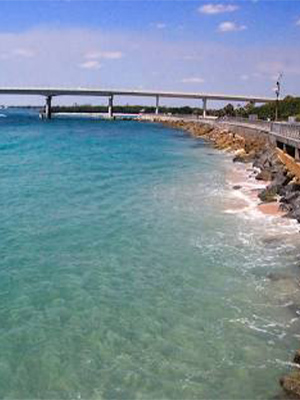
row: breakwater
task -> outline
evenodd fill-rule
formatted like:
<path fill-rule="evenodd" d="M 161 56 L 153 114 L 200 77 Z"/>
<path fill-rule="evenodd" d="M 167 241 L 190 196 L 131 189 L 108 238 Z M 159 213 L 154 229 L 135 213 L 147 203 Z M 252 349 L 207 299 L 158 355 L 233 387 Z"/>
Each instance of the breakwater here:
<path fill-rule="evenodd" d="M 223 128 L 220 124 L 191 122 L 183 121 L 175 121 L 162 119 L 162 123 L 172 127 L 182 129 L 190 133 L 193 137 L 200 138 L 205 138 L 214 143 L 216 149 L 234 152 L 233 162 L 251 163 L 257 170 L 256 179 L 268 182 L 268 186 L 263 190 L 258 195 L 262 202 L 280 202 L 280 209 L 285 212 L 284 216 L 288 218 L 293 218 L 300 222 L 300 166 L 295 160 L 276 147 L 273 141 L 268 138 L 268 135 L 262 135 L 261 132 L 256 133 L 253 129 L 249 134 L 248 129 L 244 134 L 239 128 L 239 134 L 235 133 L 233 128 Z"/>

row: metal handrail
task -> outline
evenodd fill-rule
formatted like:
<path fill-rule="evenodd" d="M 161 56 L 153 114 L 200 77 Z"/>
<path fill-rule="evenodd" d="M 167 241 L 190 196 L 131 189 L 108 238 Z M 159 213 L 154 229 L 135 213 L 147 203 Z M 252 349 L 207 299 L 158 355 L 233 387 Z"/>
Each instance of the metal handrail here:
<path fill-rule="evenodd" d="M 241 117 L 225 117 L 227 116 L 220 118 L 219 117 L 218 121 L 227 123 L 232 124 L 248 126 L 254 126 L 263 130 L 270 132 L 270 134 L 274 134 L 288 139 L 300 140 L 300 123 L 291 123 L 273 122 L 256 119 L 257 120 L 253 120 Z"/>
<path fill-rule="evenodd" d="M 294 123 L 272 123 L 271 126 L 271 132 L 277 135 L 287 138 L 299 140 L 300 138 L 300 124 Z"/>

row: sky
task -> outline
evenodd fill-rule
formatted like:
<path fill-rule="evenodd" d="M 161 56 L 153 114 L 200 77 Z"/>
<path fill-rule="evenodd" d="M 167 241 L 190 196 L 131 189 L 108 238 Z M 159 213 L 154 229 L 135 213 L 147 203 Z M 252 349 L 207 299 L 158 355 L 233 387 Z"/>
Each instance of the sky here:
<path fill-rule="evenodd" d="M 217 1 L 183 0 L 0 0 L 0 87 L 80 87 L 128 89 L 163 90 L 190 92 L 204 92 L 275 97 L 274 89 L 279 73 L 283 73 L 282 82 L 282 95 L 300 95 L 300 0 L 223 0 Z M 0 104 L 43 104 L 43 98 L 2 96 Z M 75 101 L 80 103 L 106 104 L 107 99 L 73 98 L 59 98 L 56 103 L 71 104 Z M 139 98 L 120 99 L 115 102 L 137 104 L 150 104 L 152 100 L 143 100 Z M 193 101 L 163 100 L 164 104 L 196 105 Z"/>

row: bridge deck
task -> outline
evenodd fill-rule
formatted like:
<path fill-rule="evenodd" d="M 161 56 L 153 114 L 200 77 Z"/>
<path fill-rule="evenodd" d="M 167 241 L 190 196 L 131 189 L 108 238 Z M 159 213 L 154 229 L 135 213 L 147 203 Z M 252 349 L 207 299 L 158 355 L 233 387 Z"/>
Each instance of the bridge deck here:
<path fill-rule="evenodd" d="M 29 88 L 0 87 L 0 94 L 21 95 L 30 95 L 53 96 L 64 96 L 68 95 L 75 96 L 103 96 L 107 97 L 112 96 L 128 96 L 151 97 L 173 98 L 192 99 L 226 100 L 231 101 L 239 101 L 243 102 L 248 101 L 252 101 L 258 103 L 265 103 L 274 101 L 274 98 L 263 97 L 259 96 L 251 96 L 219 94 L 205 93 L 174 92 L 172 91 L 156 91 L 132 90 L 102 89 L 80 88 Z"/>

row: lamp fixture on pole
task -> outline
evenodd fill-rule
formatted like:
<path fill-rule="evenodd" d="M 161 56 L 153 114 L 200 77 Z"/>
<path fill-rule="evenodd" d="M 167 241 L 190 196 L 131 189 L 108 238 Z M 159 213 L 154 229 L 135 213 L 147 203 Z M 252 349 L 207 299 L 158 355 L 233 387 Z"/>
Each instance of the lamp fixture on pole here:
<path fill-rule="evenodd" d="M 279 120 L 278 119 L 279 113 L 279 99 L 281 87 L 281 81 L 283 74 L 284 73 L 280 73 L 277 80 L 276 85 L 275 91 L 276 97 L 275 117 L 275 121 Z"/>

